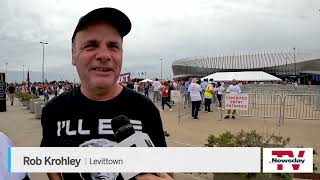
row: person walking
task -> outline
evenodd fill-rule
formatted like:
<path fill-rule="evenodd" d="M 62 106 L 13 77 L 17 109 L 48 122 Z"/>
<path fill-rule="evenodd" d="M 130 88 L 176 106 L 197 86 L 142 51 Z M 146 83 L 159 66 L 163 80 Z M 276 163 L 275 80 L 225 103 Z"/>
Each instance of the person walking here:
<path fill-rule="evenodd" d="M 160 92 L 161 84 L 158 79 L 159 78 L 155 78 L 155 80 L 152 84 L 154 90 L 153 101 L 154 102 L 155 102 L 159 101 L 160 97 Z"/>
<path fill-rule="evenodd" d="M 190 105 L 190 91 L 189 93 L 188 89 L 191 83 L 192 77 L 189 77 L 188 81 L 185 82 L 183 86 L 183 90 L 184 102 L 184 108 L 189 107 Z"/>
<path fill-rule="evenodd" d="M 210 112 L 212 112 L 210 108 L 211 104 L 214 94 L 214 89 L 212 83 L 208 83 L 206 88 L 204 90 L 204 98 L 205 104 L 204 102 L 205 107 L 205 111 Z"/>
<path fill-rule="evenodd" d="M 149 82 L 146 82 L 144 85 L 144 95 L 149 98 L 149 89 L 150 87 Z"/>
<path fill-rule="evenodd" d="M 44 94 L 43 92 L 44 96 L 44 101 L 46 104 L 49 100 L 49 93 L 48 92 L 49 88 L 47 87 L 44 88 Z"/>
<path fill-rule="evenodd" d="M 11 104 L 11 106 L 13 106 L 14 100 L 14 94 L 16 89 L 13 84 L 14 83 L 11 83 L 8 88 L 9 97 Z"/>
<path fill-rule="evenodd" d="M 203 104 L 205 106 L 205 102 L 206 102 L 204 99 L 204 94 L 208 84 L 208 80 L 206 77 L 203 81 L 203 83 L 202 81 L 200 85 L 202 89 L 201 96 L 201 101 L 204 102 L 204 103 L 201 103 L 200 108 L 202 111 L 203 109 Z"/>
<path fill-rule="evenodd" d="M 221 84 L 220 82 L 217 82 L 217 86 L 214 90 L 216 93 L 218 101 L 218 109 L 221 109 L 222 103 L 222 101 L 223 93 L 225 89 Z M 224 110 L 223 107 L 222 110 Z"/>
<path fill-rule="evenodd" d="M 162 110 L 160 111 L 164 111 L 164 105 L 166 104 L 170 109 L 170 111 L 172 111 L 172 107 L 171 106 L 168 102 L 169 92 L 168 82 L 164 82 L 162 89 Z"/>
<path fill-rule="evenodd" d="M 201 94 L 200 94 L 202 90 L 200 85 L 198 84 L 197 83 L 197 79 L 195 78 L 193 78 L 191 83 L 188 89 L 188 92 L 190 92 L 190 96 L 192 104 L 192 116 L 194 119 L 198 119 L 198 112 L 200 107 L 201 101 Z"/>

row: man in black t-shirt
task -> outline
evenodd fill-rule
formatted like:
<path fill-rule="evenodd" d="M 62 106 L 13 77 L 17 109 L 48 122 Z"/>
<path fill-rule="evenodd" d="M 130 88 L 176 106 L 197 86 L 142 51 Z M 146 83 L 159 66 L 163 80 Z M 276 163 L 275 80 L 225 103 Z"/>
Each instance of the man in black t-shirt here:
<path fill-rule="evenodd" d="M 14 100 L 15 87 L 14 87 L 13 83 L 11 83 L 8 88 L 9 97 L 11 104 L 11 106 L 13 106 Z"/>
<path fill-rule="evenodd" d="M 125 14 L 118 10 L 113 8 L 99 8 L 88 13 L 79 20 L 72 37 L 72 63 L 76 68 L 81 81 L 81 86 L 64 93 L 54 98 L 43 108 L 41 120 L 43 131 L 43 137 L 41 143 L 41 147 L 86 147 L 90 146 L 105 147 L 113 146 L 115 139 L 111 126 L 111 119 L 119 115 L 123 115 L 127 116 L 136 131 L 141 131 L 149 135 L 155 146 L 162 147 L 166 147 L 162 123 L 158 109 L 154 105 L 149 99 L 132 90 L 122 86 L 117 83 L 120 73 L 122 65 L 123 50 L 122 45 L 124 36 L 128 34 L 131 28 L 131 23 L 129 19 Z M 62 180 L 105 179 L 120 180 L 124 178 L 118 173 L 48 173 L 49 178 L 53 180 Z M 135 179 L 140 180 L 144 179 L 149 180 L 173 180 L 167 173 L 159 173 L 158 176 L 151 174 L 138 175 Z"/>

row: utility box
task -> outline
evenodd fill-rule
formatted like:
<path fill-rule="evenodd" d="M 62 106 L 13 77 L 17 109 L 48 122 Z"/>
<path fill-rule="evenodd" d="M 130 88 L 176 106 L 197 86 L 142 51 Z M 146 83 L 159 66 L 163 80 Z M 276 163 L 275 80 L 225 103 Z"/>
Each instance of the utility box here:
<path fill-rule="evenodd" d="M 0 73 L 0 112 L 5 112 L 6 110 L 6 88 L 5 73 Z"/>

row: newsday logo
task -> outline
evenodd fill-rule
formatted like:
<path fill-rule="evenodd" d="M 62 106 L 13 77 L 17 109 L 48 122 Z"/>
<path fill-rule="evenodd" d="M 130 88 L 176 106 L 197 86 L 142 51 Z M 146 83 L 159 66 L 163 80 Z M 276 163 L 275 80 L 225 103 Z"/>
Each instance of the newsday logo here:
<path fill-rule="evenodd" d="M 267 173 L 268 172 L 288 172 L 292 173 L 309 172 L 313 172 L 313 149 L 311 148 L 264 148 L 263 151 L 263 172 Z"/>

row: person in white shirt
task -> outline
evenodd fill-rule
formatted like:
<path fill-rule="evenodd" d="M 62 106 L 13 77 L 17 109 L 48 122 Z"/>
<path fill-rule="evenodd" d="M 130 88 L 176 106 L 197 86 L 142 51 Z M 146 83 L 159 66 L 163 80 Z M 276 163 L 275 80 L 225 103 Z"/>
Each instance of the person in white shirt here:
<path fill-rule="evenodd" d="M 213 90 L 216 92 L 218 101 L 218 109 L 221 109 L 222 103 L 221 104 L 222 100 L 222 97 L 225 89 L 220 82 L 217 82 L 217 87 Z M 223 107 L 222 110 L 224 110 Z"/>
<path fill-rule="evenodd" d="M 58 92 L 58 96 L 64 92 L 62 85 L 59 85 Z"/>
<path fill-rule="evenodd" d="M 241 89 L 239 85 L 238 85 L 236 80 L 234 78 L 232 81 L 232 84 L 230 84 L 227 90 L 227 93 L 234 94 L 239 94 L 241 93 Z M 231 114 L 231 110 L 232 112 L 232 119 L 235 119 L 236 110 L 234 110 L 228 109 L 227 114 L 225 117 L 225 119 L 229 119 Z"/>
<path fill-rule="evenodd" d="M 139 86 L 137 82 L 135 82 L 134 85 L 134 89 L 137 93 L 138 92 L 138 88 Z"/>
<path fill-rule="evenodd" d="M 173 84 L 174 89 L 177 89 L 178 85 L 176 81 L 174 81 Z"/>
<path fill-rule="evenodd" d="M 8 171 L 8 161 L 10 161 L 8 158 L 8 147 L 12 147 L 13 145 L 10 139 L 4 134 L 0 132 L 0 180 L 28 180 L 30 179 L 28 174 L 26 173 L 12 173 Z"/>
<path fill-rule="evenodd" d="M 159 91 L 161 87 L 161 83 L 159 82 L 157 78 L 156 78 L 154 82 L 152 84 L 154 90 L 153 101 L 154 102 L 156 102 L 160 100 L 160 91 Z"/>
<path fill-rule="evenodd" d="M 200 107 L 201 101 L 201 95 L 202 89 L 200 85 L 198 84 L 197 83 L 197 79 L 193 77 L 191 85 L 188 88 L 188 92 L 190 92 L 190 96 L 192 104 L 192 116 L 194 119 L 198 119 L 198 112 Z"/>

